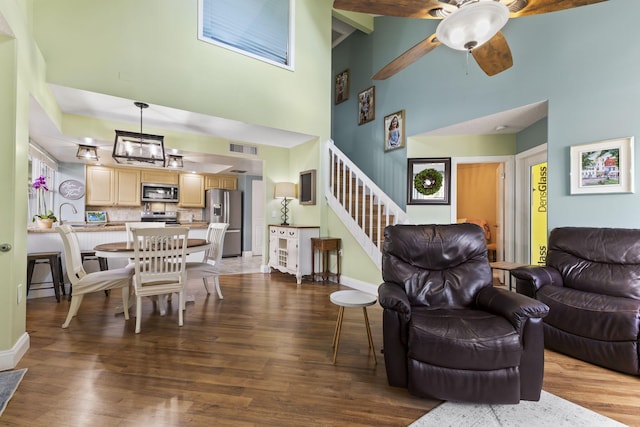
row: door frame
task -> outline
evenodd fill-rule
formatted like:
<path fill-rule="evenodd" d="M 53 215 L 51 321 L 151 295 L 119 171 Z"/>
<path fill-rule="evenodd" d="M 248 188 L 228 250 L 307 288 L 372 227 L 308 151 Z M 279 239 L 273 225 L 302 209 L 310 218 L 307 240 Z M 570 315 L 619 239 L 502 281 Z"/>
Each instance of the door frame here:
<path fill-rule="evenodd" d="M 515 258 L 516 262 L 529 264 L 531 260 L 530 247 L 531 213 L 531 177 L 530 168 L 534 165 L 548 160 L 547 147 L 547 142 L 515 155 L 517 190 L 515 197 L 515 203 L 517 216 L 521 219 L 516 226 L 515 233 L 516 241 L 520 243 L 515 246 Z"/>
<path fill-rule="evenodd" d="M 457 223 L 457 194 L 455 190 L 457 187 L 457 164 L 480 163 L 500 163 L 504 165 L 503 188 L 504 224 L 502 224 L 502 233 L 497 233 L 503 235 L 504 260 L 512 260 L 514 257 L 515 235 L 515 202 L 514 198 L 515 192 L 515 160 L 513 155 L 507 156 L 492 156 L 470 157 L 455 157 L 451 159 L 452 164 L 451 183 L 451 223 Z"/>

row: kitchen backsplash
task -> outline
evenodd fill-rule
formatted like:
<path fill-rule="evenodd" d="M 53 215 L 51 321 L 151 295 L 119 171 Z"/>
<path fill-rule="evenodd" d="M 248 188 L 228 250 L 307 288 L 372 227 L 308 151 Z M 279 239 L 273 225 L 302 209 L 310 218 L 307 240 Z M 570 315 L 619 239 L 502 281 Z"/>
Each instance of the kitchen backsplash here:
<path fill-rule="evenodd" d="M 141 213 L 144 209 L 144 206 L 140 207 L 135 207 L 93 206 L 85 208 L 89 210 L 107 211 L 107 220 L 110 222 L 117 222 L 140 221 L 141 217 Z M 177 220 L 180 222 L 199 221 L 203 221 L 203 213 L 201 208 L 178 208 L 174 205 L 166 208 L 164 203 L 150 203 L 150 211 L 160 211 L 177 212 Z"/>

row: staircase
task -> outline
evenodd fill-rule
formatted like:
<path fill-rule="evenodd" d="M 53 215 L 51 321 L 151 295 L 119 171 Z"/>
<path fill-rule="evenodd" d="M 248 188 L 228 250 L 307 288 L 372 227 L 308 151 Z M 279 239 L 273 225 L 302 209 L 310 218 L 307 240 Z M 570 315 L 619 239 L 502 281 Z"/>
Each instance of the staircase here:
<path fill-rule="evenodd" d="M 384 228 L 388 225 L 411 222 L 405 212 L 396 204 L 335 146 L 331 140 L 325 144 L 325 152 L 324 159 L 328 160 L 324 165 L 325 193 L 328 204 L 349 230 L 378 268 L 381 268 L 381 251 L 384 240 Z"/>

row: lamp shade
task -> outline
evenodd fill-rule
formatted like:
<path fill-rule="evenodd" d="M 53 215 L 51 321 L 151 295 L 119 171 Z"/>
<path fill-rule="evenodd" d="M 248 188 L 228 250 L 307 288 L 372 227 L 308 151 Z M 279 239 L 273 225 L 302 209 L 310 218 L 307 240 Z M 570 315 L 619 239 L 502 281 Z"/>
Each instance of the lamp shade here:
<path fill-rule="evenodd" d="M 456 11 L 444 19 L 438 26 L 436 30 L 436 36 L 439 41 L 449 47 L 458 50 L 470 50 L 483 44 L 489 40 L 501 30 L 507 22 L 509 18 L 509 9 L 502 2 L 481 0 L 480 1 L 462 6 Z"/>
<path fill-rule="evenodd" d="M 274 198 L 296 198 L 296 187 L 294 183 L 284 182 L 280 182 L 275 184 L 275 193 Z"/>

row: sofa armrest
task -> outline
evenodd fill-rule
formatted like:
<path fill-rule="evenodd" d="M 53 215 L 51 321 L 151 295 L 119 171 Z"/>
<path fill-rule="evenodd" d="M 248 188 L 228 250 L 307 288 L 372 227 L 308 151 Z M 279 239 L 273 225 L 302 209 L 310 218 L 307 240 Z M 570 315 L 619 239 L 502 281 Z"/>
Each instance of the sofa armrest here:
<path fill-rule="evenodd" d="M 542 287 L 548 285 L 553 285 L 562 286 L 563 281 L 559 271 L 554 268 L 545 266 L 535 266 L 531 265 L 529 266 L 519 267 L 510 271 L 511 275 L 516 278 L 516 289 L 518 293 L 523 294 L 530 297 L 535 298 L 537 291 Z"/>
<path fill-rule="evenodd" d="M 546 304 L 529 297 L 503 289 L 499 289 L 494 287 L 485 287 L 476 296 L 476 303 L 479 308 L 504 317 L 511 322 L 521 336 L 528 319 L 533 318 L 543 318 L 549 313 L 549 308 Z"/>
<path fill-rule="evenodd" d="M 398 314 L 407 322 L 411 317 L 411 308 L 408 297 L 402 288 L 401 288 L 396 284 L 388 282 L 383 282 L 378 289 L 378 301 L 383 308 L 398 312 Z"/>

